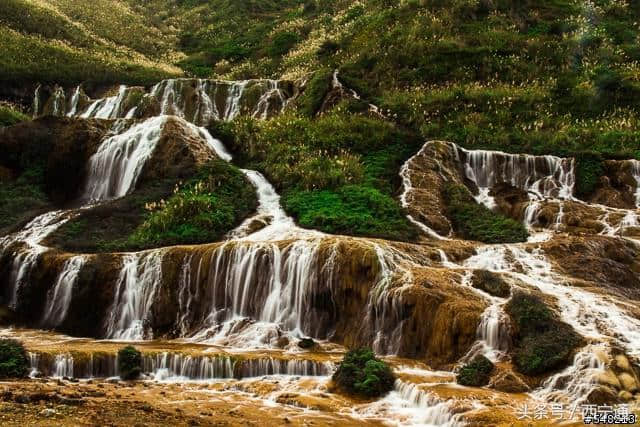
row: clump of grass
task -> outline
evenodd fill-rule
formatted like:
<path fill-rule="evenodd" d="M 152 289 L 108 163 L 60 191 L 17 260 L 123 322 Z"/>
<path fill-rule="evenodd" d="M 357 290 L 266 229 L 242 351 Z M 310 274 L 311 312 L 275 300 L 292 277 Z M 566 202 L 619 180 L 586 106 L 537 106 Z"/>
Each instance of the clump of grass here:
<path fill-rule="evenodd" d="M 0 104 L 0 127 L 5 126 L 11 126 L 18 123 L 29 120 L 30 118 L 21 112 L 9 106 L 4 105 Z"/>
<path fill-rule="evenodd" d="M 461 368 L 456 377 L 457 383 L 466 386 L 479 387 L 487 385 L 494 367 L 493 362 L 481 355 L 474 358 L 472 361 Z"/>

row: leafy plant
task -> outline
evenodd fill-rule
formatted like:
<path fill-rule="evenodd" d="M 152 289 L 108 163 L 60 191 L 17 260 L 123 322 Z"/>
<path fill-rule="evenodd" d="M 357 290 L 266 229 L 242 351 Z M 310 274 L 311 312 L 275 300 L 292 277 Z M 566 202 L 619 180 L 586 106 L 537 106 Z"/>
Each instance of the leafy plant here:
<path fill-rule="evenodd" d="M 127 346 L 118 351 L 118 368 L 120 373 L 120 377 L 124 380 L 137 380 L 142 372 L 142 357 L 141 352 L 132 346 Z"/>
<path fill-rule="evenodd" d="M 11 339 L 0 338 L 0 378 L 21 378 L 26 376 L 29 366 L 26 352 L 22 344 L 18 341 Z"/>
<path fill-rule="evenodd" d="M 347 353 L 334 374 L 333 379 L 338 385 L 349 393 L 366 397 L 378 397 L 384 395 L 392 389 L 395 379 L 394 375 L 388 365 L 383 361 L 375 357 L 375 354 L 370 349 L 364 348 L 352 350 Z"/>

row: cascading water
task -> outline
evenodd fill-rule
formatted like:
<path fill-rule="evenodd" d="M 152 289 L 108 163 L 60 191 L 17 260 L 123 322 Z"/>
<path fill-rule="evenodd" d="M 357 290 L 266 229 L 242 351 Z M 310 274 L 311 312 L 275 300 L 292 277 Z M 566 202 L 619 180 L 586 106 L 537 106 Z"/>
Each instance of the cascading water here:
<path fill-rule="evenodd" d="M 633 159 L 629 161 L 631 165 L 631 172 L 632 176 L 636 182 L 636 186 L 634 195 L 635 197 L 635 201 L 636 207 L 640 208 L 640 161 Z"/>
<path fill-rule="evenodd" d="M 162 134 L 163 128 L 167 122 L 169 116 L 158 116 L 133 126 L 124 132 L 111 137 L 102 142 L 97 151 L 89 160 L 89 172 L 83 196 L 83 200 L 95 202 L 124 196 L 133 189 L 141 173 L 146 162 L 151 156 Z"/>
<path fill-rule="evenodd" d="M 47 300 L 47 304 L 42 321 L 42 325 L 46 327 L 53 328 L 60 325 L 66 317 L 73 293 L 73 288 L 77 282 L 79 273 L 86 261 L 85 256 L 75 256 L 66 261 L 57 279 L 53 288 L 49 293 Z"/>
<path fill-rule="evenodd" d="M 81 87 L 80 85 L 76 87 L 72 96 L 70 109 L 68 113 L 67 112 L 67 116 L 72 117 L 76 115 L 78 110 L 81 94 Z"/>
<path fill-rule="evenodd" d="M 125 254 L 123 258 L 123 265 L 116 286 L 116 292 L 106 326 L 106 337 L 123 340 L 141 340 L 150 334 L 145 324 L 150 313 L 157 287 L 162 279 L 162 265 L 163 250 L 156 250 L 148 252 Z"/>

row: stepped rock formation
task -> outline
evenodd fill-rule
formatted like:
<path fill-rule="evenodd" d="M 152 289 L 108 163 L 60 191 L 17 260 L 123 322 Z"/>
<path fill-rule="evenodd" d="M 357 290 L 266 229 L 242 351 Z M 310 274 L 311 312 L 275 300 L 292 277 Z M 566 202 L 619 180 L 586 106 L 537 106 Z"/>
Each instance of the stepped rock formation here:
<path fill-rule="evenodd" d="M 20 174 L 24 156 L 37 147 L 47 160 L 45 173 L 54 180 L 67 175 L 69 184 L 49 191 L 64 209 L 38 215 L 0 240 L 0 294 L 15 326 L 55 330 L 77 337 L 140 342 L 146 376 L 157 381 L 240 381 L 243 387 L 256 387 L 247 378 L 258 376 L 328 377 L 345 348 L 367 346 L 388 357 L 399 377 L 392 392 L 381 401 L 384 414 L 417 411 L 407 423 L 458 425 L 513 393 L 525 402 L 627 402 L 639 398 L 637 365 L 640 358 L 640 313 L 634 303 L 640 296 L 637 200 L 639 169 L 634 161 L 609 161 L 599 187 L 589 201 L 575 197 L 574 159 L 464 149 L 448 142 L 430 141 L 399 170 L 404 188 L 399 201 L 424 234 L 417 244 L 333 235 L 299 228 L 284 211 L 274 187 L 257 170 L 241 170 L 258 194 L 258 210 L 219 242 L 150 249 L 142 252 L 86 254 L 62 252 L 48 237 L 65 222 L 93 209 L 100 209 L 159 179 L 187 177 L 213 157 L 232 163 L 232 155 L 202 125 L 246 113 L 263 119 L 285 108 L 294 88 L 276 81 L 221 82 L 183 79 L 163 81 L 151 89 L 121 87 L 116 94 L 95 100 L 87 98 L 80 87 L 71 93 L 57 87 L 46 102 L 40 88 L 35 113 L 69 117 L 46 117 L 0 131 L 0 145 L 9 155 L 0 161 L 9 176 Z M 53 345 L 42 336 L 27 342 L 33 375 L 64 377 L 108 377 L 118 375 L 116 351 L 110 341 L 90 342 L 57 337 Z M 562 348 L 556 368 L 535 376 L 524 375 L 517 358 L 526 350 L 522 332 L 508 308 L 514 294 L 533 294 L 557 328 L 576 335 L 574 347 Z M 443 193 L 448 184 L 461 185 L 475 201 L 524 223 L 531 235 L 526 243 L 488 245 L 455 239 Z M 481 354 L 497 365 L 487 389 L 474 389 L 474 403 L 468 403 L 464 388 L 449 387 L 457 370 Z M 305 381 L 295 379 L 295 393 L 275 397 L 277 402 L 301 402 Z M 298 340 L 314 338 L 314 351 L 300 350 Z M 353 410 L 373 410 L 370 402 Z"/>

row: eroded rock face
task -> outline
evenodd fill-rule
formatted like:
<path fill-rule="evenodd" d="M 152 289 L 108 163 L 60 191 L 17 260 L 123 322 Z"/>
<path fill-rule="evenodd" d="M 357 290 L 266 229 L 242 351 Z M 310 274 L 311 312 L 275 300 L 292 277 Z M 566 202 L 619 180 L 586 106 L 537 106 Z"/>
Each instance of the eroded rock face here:
<path fill-rule="evenodd" d="M 0 129 L 0 150 L 3 154 L 0 158 L 0 164 L 9 170 L 15 175 L 42 162 L 44 166 L 45 180 L 45 188 L 50 197 L 59 203 L 63 203 L 72 200 L 77 197 L 80 189 L 78 184 L 84 182 L 86 175 L 86 165 L 90 156 L 95 152 L 102 139 L 107 135 L 110 126 L 110 122 L 93 120 L 80 120 L 61 118 L 47 117 L 41 119 L 21 123 L 11 127 Z"/>
<path fill-rule="evenodd" d="M 637 161 L 630 161 L 626 160 L 618 161 L 610 160 L 604 162 L 605 174 L 600 179 L 599 184 L 596 190 L 589 200 L 592 203 L 597 203 L 616 208 L 631 209 L 636 208 L 637 204 L 637 200 L 635 195 L 638 185 L 636 178 L 638 176 Z"/>

